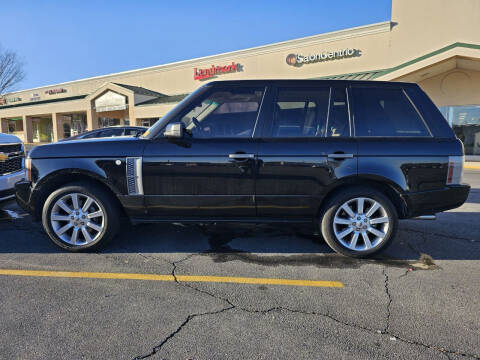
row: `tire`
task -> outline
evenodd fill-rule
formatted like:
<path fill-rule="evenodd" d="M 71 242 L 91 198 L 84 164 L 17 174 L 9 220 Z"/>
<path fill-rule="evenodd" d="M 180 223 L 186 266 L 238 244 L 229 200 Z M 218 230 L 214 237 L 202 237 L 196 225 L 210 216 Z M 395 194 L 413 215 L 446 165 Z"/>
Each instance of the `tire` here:
<path fill-rule="evenodd" d="M 120 213 L 115 197 L 100 187 L 89 183 L 72 183 L 61 188 L 49 195 L 43 207 L 42 218 L 43 227 L 52 241 L 61 248 L 72 252 L 91 251 L 97 250 L 106 245 L 117 233 L 119 226 Z"/>
<path fill-rule="evenodd" d="M 326 203 L 321 213 L 320 224 L 321 232 L 328 245 L 336 252 L 350 257 L 363 258 L 372 256 L 387 248 L 395 236 L 398 226 L 398 215 L 395 207 L 387 196 L 381 192 L 369 187 L 360 186 L 349 188 L 335 195 Z M 363 202 L 363 211 L 361 208 Z"/>

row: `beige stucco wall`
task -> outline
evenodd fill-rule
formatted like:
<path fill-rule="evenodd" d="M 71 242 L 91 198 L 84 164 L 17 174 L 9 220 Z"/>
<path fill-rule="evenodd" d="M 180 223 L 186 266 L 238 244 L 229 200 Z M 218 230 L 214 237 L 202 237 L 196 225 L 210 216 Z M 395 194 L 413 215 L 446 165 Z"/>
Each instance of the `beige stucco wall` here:
<path fill-rule="evenodd" d="M 418 83 L 430 96 L 437 106 L 456 105 L 476 105 L 480 104 L 480 72 L 471 70 L 455 69 L 420 82 Z"/>
<path fill-rule="evenodd" d="M 389 49 L 389 67 L 408 61 L 456 42 L 462 42 L 480 44 L 480 0 L 392 0 L 392 20 L 393 24 Z"/>

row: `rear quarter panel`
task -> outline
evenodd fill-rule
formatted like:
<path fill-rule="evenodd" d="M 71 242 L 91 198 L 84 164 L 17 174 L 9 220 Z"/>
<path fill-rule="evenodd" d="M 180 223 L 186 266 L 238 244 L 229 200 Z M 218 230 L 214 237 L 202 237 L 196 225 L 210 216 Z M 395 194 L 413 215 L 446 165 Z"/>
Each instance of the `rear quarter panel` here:
<path fill-rule="evenodd" d="M 358 138 L 358 169 L 360 177 L 375 177 L 382 178 L 394 183 L 402 193 L 415 192 L 441 189 L 445 187 L 448 167 L 448 157 L 453 155 L 460 156 L 464 153 L 461 142 L 455 138 L 446 139 L 424 138 Z"/>

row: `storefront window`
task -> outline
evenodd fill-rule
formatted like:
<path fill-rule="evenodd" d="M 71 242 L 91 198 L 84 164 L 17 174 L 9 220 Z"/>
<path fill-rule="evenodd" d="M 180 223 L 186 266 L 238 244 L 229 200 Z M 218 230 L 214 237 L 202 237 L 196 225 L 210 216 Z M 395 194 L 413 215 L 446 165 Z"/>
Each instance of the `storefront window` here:
<path fill-rule="evenodd" d="M 87 122 L 85 113 L 74 113 L 76 114 L 63 115 L 63 137 L 66 138 L 80 134 L 87 130 Z"/>
<path fill-rule="evenodd" d="M 464 143 L 465 153 L 467 155 L 480 155 L 480 105 L 466 105 L 464 106 L 446 106 L 440 107 L 440 110 L 452 127 L 457 137 Z"/>
<path fill-rule="evenodd" d="M 145 118 L 141 119 L 137 119 L 137 125 L 148 127 L 150 127 L 154 124 L 160 119 L 158 118 Z"/>
<path fill-rule="evenodd" d="M 22 119 L 12 119 L 8 120 L 8 132 L 11 133 L 19 132 L 23 132 L 23 123 Z"/>
<path fill-rule="evenodd" d="M 116 118 L 112 118 L 102 117 L 98 119 L 99 127 L 101 128 L 105 127 L 116 126 L 120 125 L 120 119 Z"/>

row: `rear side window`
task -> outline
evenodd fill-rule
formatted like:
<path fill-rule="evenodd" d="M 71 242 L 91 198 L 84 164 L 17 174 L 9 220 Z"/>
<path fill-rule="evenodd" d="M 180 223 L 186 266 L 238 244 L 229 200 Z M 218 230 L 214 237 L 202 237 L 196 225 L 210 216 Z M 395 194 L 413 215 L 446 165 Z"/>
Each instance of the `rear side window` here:
<path fill-rule="evenodd" d="M 279 88 L 276 100 L 274 106 L 273 120 L 271 132 L 271 137 L 278 137 L 282 138 L 293 137 L 323 137 L 325 132 L 325 126 L 327 117 L 330 92 L 330 88 Z"/>
<path fill-rule="evenodd" d="M 381 136 L 392 137 L 407 137 L 430 136 L 430 135 L 422 119 L 405 94 L 402 89 L 387 88 L 353 87 L 352 91 L 354 106 L 355 136 L 377 137 Z"/>

